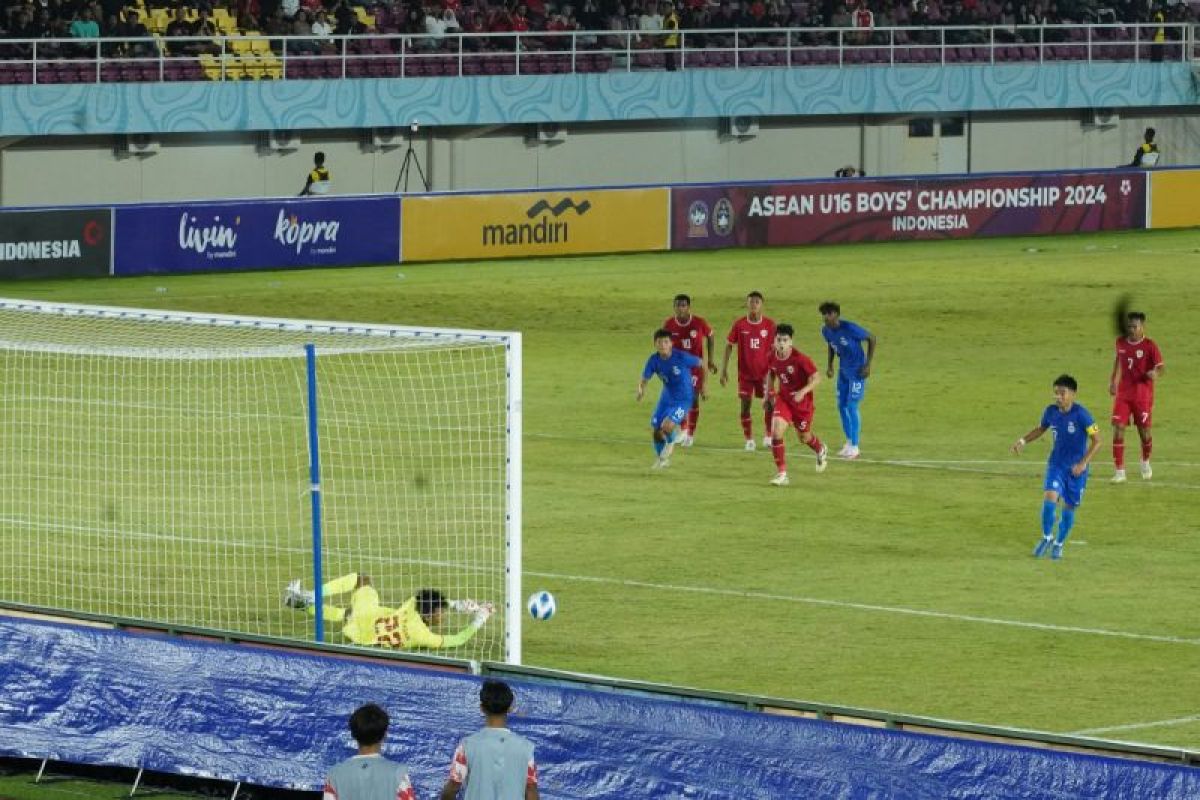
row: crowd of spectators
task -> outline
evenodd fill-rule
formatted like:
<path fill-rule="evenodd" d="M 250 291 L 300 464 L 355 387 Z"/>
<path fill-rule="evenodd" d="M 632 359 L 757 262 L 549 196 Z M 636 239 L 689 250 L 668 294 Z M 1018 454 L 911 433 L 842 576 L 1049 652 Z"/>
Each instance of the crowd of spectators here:
<path fill-rule="evenodd" d="M 1004 26 L 1009 41 L 1038 40 L 1019 26 L 1088 23 L 1180 23 L 1195 20 L 1193 9 L 1184 2 L 1163 3 L 1159 0 L 1119 0 L 1103 7 L 1093 0 L 854 0 L 853 7 L 843 0 L 644 0 L 143 0 L 140 10 L 127 0 L 0 0 L 0 39 L 76 39 L 148 37 L 151 33 L 144 23 L 147 8 L 166 7 L 173 18 L 160 33 L 173 54 L 197 54 L 214 50 L 213 44 L 202 41 L 170 45 L 171 38 L 218 36 L 211 15 L 217 7 L 235 21 L 237 30 L 279 36 L 311 37 L 288 45 L 301 52 L 336 52 L 337 46 L 330 36 L 376 32 L 407 34 L 412 48 L 436 51 L 446 47 L 448 33 L 610 32 L 580 37 L 579 47 L 623 46 L 629 36 L 642 47 L 672 46 L 663 32 L 665 20 L 677 15 L 678 27 L 688 33 L 688 47 L 733 47 L 735 36 L 718 32 L 731 29 L 858 28 L 864 32 L 846 37 L 847 44 L 886 43 L 870 30 L 889 27 Z M 737 34 L 737 45 L 775 44 L 778 36 Z M 153 43 L 119 45 L 121 51 L 139 55 L 154 49 Z M 959 42 L 987 41 L 984 33 L 963 32 L 954 36 Z M 7 44 L 0 52 L 22 56 L 21 47 Z M 496 42 L 470 44 L 475 49 L 498 47 Z M 45 44 L 39 52 L 52 56 L 56 47 Z M 808 36 L 815 44 L 823 41 L 819 34 Z M 86 45 L 75 49 L 94 53 Z"/>

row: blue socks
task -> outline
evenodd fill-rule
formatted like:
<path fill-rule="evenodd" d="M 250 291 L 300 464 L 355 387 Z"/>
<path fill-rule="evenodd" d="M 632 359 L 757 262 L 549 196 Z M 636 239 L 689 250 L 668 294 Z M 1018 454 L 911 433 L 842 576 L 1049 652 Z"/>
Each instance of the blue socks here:
<path fill-rule="evenodd" d="M 1061 516 L 1058 533 L 1055 546 L 1061 548 L 1067 539 L 1073 526 L 1075 517 L 1075 509 L 1064 506 Z"/>
<path fill-rule="evenodd" d="M 1044 500 L 1042 511 L 1042 523 L 1043 537 L 1051 538 L 1054 526 L 1056 511 L 1056 503 L 1049 500 Z M 1064 508 L 1064 522 L 1066 518 L 1067 511 Z"/>
<path fill-rule="evenodd" d="M 653 446 L 657 456 L 661 456 L 666 444 L 665 440 L 660 441 L 656 436 L 652 440 Z"/>
<path fill-rule="evenodd" d="M 846 407 L 846 413 L 849 423 L 849 429 L 847 433 L 849 441 L 854 447 L 858 447 L 861 427 L 861 419 L 859 411 L 858 402 L 855 401 L 850 403 Z"/>

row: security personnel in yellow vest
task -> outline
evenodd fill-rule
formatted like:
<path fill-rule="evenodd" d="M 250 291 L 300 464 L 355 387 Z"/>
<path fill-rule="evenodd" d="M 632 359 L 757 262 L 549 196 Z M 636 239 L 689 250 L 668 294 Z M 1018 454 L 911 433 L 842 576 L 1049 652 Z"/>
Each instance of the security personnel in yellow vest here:
<path fill-rule="evenodd" d="M 1149 168 L 1155 167 L 1158 163 L 1160 155 L 1157 144 L 1153 141 L 1156 134 L 1155 128 L 1147 128 L 1144 133 L 1144 143 L 1139 146 L 1132 161 L 1129 166 Z"/>
<path fill-rule="evenodd" d="M 307 181 L 299 196 L 325 195 L 329 193 L 331 188 L 331 179 L 329 171 L 324 165 L 325 157 L 324 152 L 316 152 L 314 158 L 314 167 L 307 176 Z"/>
<path fill-rule="evenodd" d="M 663 39 L 663 47 L 665 51 L 665 69 L 674 72 L 677 68 L 677 51 L 679 47 L 679 41 L 680 19 L 672 2 L 665 2 L 662 7 L 663 13 L 663 29 L 668 32 Z"/>

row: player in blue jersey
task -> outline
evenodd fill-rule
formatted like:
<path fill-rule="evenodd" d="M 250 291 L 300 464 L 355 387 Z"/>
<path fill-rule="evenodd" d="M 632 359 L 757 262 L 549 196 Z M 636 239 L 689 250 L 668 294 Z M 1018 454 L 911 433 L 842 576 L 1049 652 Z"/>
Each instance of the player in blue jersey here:
<path fill-rule="evenodd" d="M 1080 505 L 1089 474 L 1089 463 L 1101 446 L 1098 426 L 1088 410 L 1076 402 L 1077 383 L 1073 377 L 1063 374 L 1054 381 L 1055 402 L 1045 408 L 1039 425 L 1019 439 L 1011 448 L 1014 454 L 1020 454 L 1026 444 L 1050 430 L 1054 439 L 1045 474 L 1042 519 L 1043 536 L 1034 549 L 1033 556 L 1040 557 L 1051 549 L 1051 559 L 1061 559 L 1064 545 L 1074 524 L 1075 510 Z M 1053 534 L 1057 507 L 1060 499 L 1063 505 L 1056 539 Z"/>
<path fill-rule="evenodd" d="M 833 378 L 835 355 L 840 360 L 836 389 L 837 403 L 842 427 L 847 441 L 838 454 L 841 458 L 854 459 L 859 458 L 859 448 L 861 421 L 859 406 L 864 396 L 877 342 L 876 337 L 861 326 L 840 318 L 840 304 L 828 300 L 818 307 L 824 321 L 821 333 L 828 345 L 828 358 L 827 377 Z M 867 345 L 865 354 L 862 344 L 865 340 Z"/>
<path fill-rule="evenodd" d="M 655 353 L 648 358 L 636 390 L 636 400 L 641 401 L 648 381 L 657 374 L 663 383 L 662 393 L 651 419 L 653 443 L 657 458 L 653 468 L 658 469 L 667 467 L 674 444 L 693 402 L 693 394 L 691 370 L 702 365 L 701 359 L 683 351 L 674 349 L 670 332 L 659 328 L 654 334 Z M 704 388 L 700 386 L 701 398 L 704 399 Z"/>

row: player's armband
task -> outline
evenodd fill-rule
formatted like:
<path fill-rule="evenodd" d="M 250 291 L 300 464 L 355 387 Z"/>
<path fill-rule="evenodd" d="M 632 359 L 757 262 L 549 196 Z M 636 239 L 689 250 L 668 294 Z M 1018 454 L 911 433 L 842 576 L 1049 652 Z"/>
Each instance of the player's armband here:
<path fill-rule="evenodd" d="M 1090 435 L 1097 435 L 1099 432 L 1099 425 L 1094 423 L 1085 430 Z"/>

